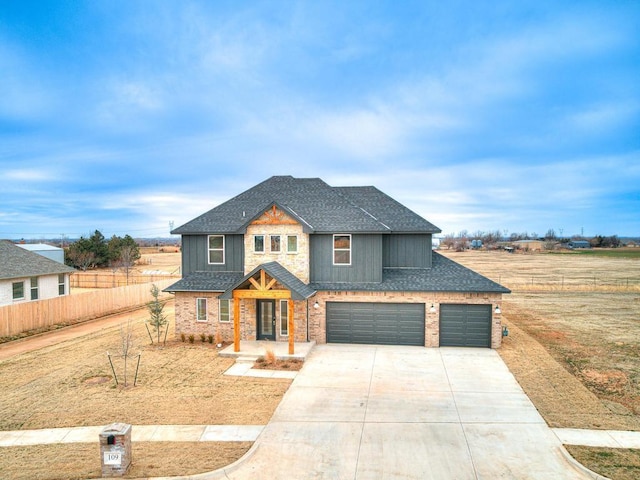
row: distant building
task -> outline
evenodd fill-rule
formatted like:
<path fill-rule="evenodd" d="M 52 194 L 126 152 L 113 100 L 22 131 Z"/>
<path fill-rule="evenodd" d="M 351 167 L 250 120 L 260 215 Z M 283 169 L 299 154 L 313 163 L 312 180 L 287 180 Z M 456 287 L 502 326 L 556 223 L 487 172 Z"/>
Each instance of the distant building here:
<path fill-rule="evenodd" d="M 70 288 L 69 276 L 76 270 L 44 256 L 20 247 L 7 240 L 0 240 L 0 306 L 52 298 L 69 294 Z"/>
<path fill-rule="evenodd" d="M 45 244 L 39 243 L 41 244 L 16 244 L 20 247 L 24 249 L 41 255 L 45 257 L 60 263 L 64 264 L 64 249 Z"/>
<path fill-rule="evenodd" d="M 587 248 L 591 248 L 591 245 L 589 241 L 583 240 L 572 240 L 567 243 L 567 247 L 570 249 Z"/>
<path fill-rule="evenodd" d="M 539 240 L 520 240 L 512 242 L 513 246 L 518 249 L 532 251 L 542 251 L 544 248 L 544 242 Z"/>

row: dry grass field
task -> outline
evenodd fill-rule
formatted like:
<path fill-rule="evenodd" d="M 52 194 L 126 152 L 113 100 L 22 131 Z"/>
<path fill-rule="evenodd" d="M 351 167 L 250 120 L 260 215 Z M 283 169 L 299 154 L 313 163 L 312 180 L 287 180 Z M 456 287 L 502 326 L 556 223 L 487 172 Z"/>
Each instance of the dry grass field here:
<path fill-rule="evenodd" d="M 524 389 L 551 427 L 640 430 L 640 259 L 572 254 L 512 254 L 480 251 L 456 252 L 443 251 L 445 255 L 512 289 L 512 293 L 503 297 L 503 322 L 511 329 L 499 352 Z M 640 451 L 570 447 L 571 454 L 590 468 L 613 479 L 628 480 L 640 478 Z"/>
<path fill-rule="evenodd" d="M 570 254 L 510 254 L 499 252 L 447 252 L 443 254 L 511 288 L 513 293 L 504 297 L 503 320 L 511 330 L 498 351 L 547 422 L 553 427 L 566 427 L 640 430 L 640 259 Z M 117 353 L 121 336 L 117 327 L 0 362 L 0 430 L 107 424 L 118 420 L 136 424 L 266 424 L 287 388 L 290 381 L 226 377 L 221 374 L 233 361 L 218 357 L 215 347 L 198 341 L 193 345 L 172 341 L 167 347 L 152 346 L 142 324 L 147 312 L 143 310 L 131 315 L 135 323 L 136 352 L 142 351 L 140 372 L 136 388 L 115 388 L 106 352 Z M 87 478 L 100 476 L 98 445 L 68 445 L 1 448 L 0 478 L 30 479 Z M 251 446 L 247 443 L 162 444 L 134 443 L 135 464 L 129 478 L 189 474 L 212 470 L 237 459 Z M 569 447 L 571 454 L 588 467 L 615 480 L 640 479 L 640 451 Z M 174 271 L 180 266 L 180 253 L 147 252 L 136 269 Z M 116 364 L 120 376 L 122 364 Z"/>
<path fill-rule="evenodd" d="M 143 322 L 147 315 L 145 309 L 133 314 L 135 353 L 142 352 L 137 386 L 125 388 L 116 387 L 106 353 L 118 354 L 121 339 L 120 327 L 112 327 L 77 339 L 16 356 L 0 363 L 0 430 L 36 429 L 54 427 L 104 425 L 117 421 L 134 424 L 266 424 L 290 384 L 289 380 L 244 378 L 224 376 L 223 372 L 233 363 L 233 359 L 219 357 L 215 346 L 197 341 L 193 344 L 171 341 L 165 346 L 151 345 Z M 0 478 L 25 479 L 94 478 L 101 476 L 97 441 L 95 445 L 63 445 L 2 448 L 0 458 Z M 189 474 L 212 470 L 236 460 L 250 447 L 250 443 L 210 443 L 202 444 L 172 443 L 171 448 L 155 443 L 134 444 L 135 467 L 130 471 L 130 478 L 150 476 Z M 116 372 L 122 383 L 123 360 L 115 360 Z M 136 359 L 130 362 L 128 381 L 133 384 Z M 173 317 L 172 305 L 167 312 Z"/>

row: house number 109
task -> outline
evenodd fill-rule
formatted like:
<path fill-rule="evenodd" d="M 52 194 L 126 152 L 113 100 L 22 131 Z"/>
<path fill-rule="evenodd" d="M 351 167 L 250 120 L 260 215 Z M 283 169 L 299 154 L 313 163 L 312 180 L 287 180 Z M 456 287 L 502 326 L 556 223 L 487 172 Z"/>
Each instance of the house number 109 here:
<path fill-rule="evenodd" d="M 104 452 L 104 465 L 121 465 L 122 461 L 122 454 L 119 452 Z"/>

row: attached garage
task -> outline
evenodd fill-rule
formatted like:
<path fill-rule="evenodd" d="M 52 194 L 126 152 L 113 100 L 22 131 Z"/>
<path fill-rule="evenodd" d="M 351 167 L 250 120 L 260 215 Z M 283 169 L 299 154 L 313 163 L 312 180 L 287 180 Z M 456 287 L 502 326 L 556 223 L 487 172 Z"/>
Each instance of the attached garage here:
<path fill-rule="evenodd" d="M 327 343 L 334 343 L 405 345 L 425 346 L 425 304 L 339 302 L 326 302 L 326 321 Z"/>
<path fill-rule="evenodd" d="M 492 306 L 484 304 L 440 304 L 440 311 L 439 342 L 440 346 L 485 347 L 491 347 L 491 340 Z"/>

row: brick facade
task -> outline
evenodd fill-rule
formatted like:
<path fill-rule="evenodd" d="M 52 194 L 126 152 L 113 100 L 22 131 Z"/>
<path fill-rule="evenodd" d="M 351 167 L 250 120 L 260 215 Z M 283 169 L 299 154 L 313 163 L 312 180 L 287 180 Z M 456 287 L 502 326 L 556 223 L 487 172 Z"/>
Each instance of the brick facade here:
<path fill-rule="evenodd" d="M 494 308 L 502 303 L 502 295 L 498 293 L 399 292 L 337 292 L 319 292 L 312 298 L 307 301 L 294 301 L 295 341 L 300 342 L 311 340 L 319 344 L 326 343 L 326 302 L 377 302 L 400 303 L 425 303 L 425 347 L 439 347 L 439 304 L 492 304 L 492 325 L 491 348 L 500 348 L 502 337 L 501 314 L 495 314 Z M 223 341 L 233 341 L 233 322 L 219 322 L 218 294 L 210 293 L 197 294 L 176 292 L 176 335 L 180 337 L 181 333 L 198 335 L 202 333 L 214 335 L 219 331 Z M 256 340 L 257 336 L 256 299 L 251 299 L 241 300 L 240 311 L 241 340 Z M 196 298 L 207 298 L 207 322 L 196 321 Z M 280 334 L 280 303 L 276 300 L 276 341 L 285 341 L 289 338 Z M 432 304 L 436 307 L 436 312 L 429 311 Z M 313 307 L 317 300 L 318 308 Z"/>

